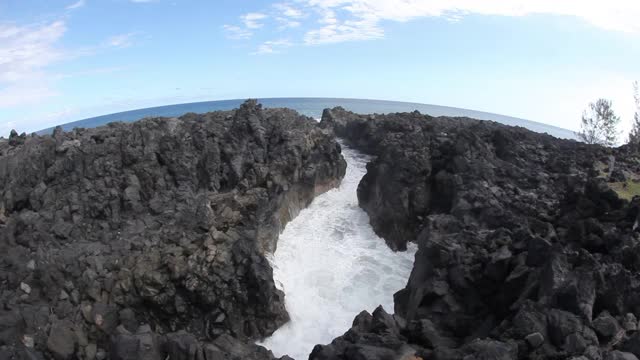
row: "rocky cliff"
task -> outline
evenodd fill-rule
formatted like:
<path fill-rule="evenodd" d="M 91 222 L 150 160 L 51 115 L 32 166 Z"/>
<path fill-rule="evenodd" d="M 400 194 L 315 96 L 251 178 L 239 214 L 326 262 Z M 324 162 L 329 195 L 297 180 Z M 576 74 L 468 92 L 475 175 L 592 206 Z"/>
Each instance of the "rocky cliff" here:
<path fill-rule="evenodd" d="M 263 110 L 255 101 L 248 101 L 235 111 L 142 120 L 131 124 L 117 123 L 94 129 L 79 129 L 65 133 L 57 129 L 52 136 L 13 136 L 7 141 L 0 141 L 0 336 L 0 359 L 18 358 L 93 359 L 272 359 L 272 353 L 249 342 L 265 337 L 288 320 L 282 292 L 276 289 L 264 251 L 275 249 L 280 229 L 318 194 L 339 184 L 347 166 L 333 137 L 313 120 L 286 109 Z"/>
<path fill-rule="evenodd" d="M 369 214 L 373 228 L 394 249 L 405 249 L 407 241 L 417 241 L 419 248 L 412 273 L 406 287 L 395 295 L 395 315 L 391 316 L 381 307 L 372 314 L 364 312 L 355 319 L 352 329 L 329 345 L 315 347 L 312 359 L 466 359 L 635 359 L 640 356 L 640 335 L 636 318 L 640 315 L 640 237 L 637 232 L 640 197 L 629 201 L 621 199 L 607 183 L 639 173 L 638 162 L 625 148 L 610 149 L 582 144 L 495 123 L 468 119 L 434 118 L 416 113 L 364 116 L 336 108 L 324 112 L 321 126 L 332 130 L 358 148 L 377 156 L 369 165 L 358 190 L 359 205 Z"/>

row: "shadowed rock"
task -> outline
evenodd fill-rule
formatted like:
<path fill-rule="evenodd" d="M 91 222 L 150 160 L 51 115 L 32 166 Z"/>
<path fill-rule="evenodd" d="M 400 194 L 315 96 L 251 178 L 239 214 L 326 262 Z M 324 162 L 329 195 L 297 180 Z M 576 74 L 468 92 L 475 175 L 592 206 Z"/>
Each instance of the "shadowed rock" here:
<path fill-rule="evenodd" d="M 115 123 L 94 129 L 77 129 L 66 133 L 57 128 L 52 136 L 29 137 L 12 134 L 9 142 L 0 142 L 0 303 L 0 358 L 21 352 L 42 353 L 58 358 L 165 359 L 169 354 L 172 359 L 216 359 L 224 356 L 258 359 L 272 358 L 270 352 L 246 343 L 269 335 L 288 320 L 282 292 L 276 289 L 265 252 L 275 250 L 278 234 L 287 223 L 318 194 L 338 185 L 347 167 L 339 147 L 330 134 L 319 128 L 314 120 L 285 109 L 265 109 L 250 100 L 234 111 L 184 115 L 179 118 L 149 118 L 131 124 Z M 34 340 L 26 347 L 24 336 Z M 222 337 L 224 344 L 214 342 Z"/>
<path fill-rule="evenodd" d="M 496 123 L 463 118 L 433 118 L 416 112 L 384 115 L 358 115 L 339 108 L 325 110 L 321 124 L 359 149 L 375 156 L 358 188 L 359 205 L 369 214 L 372 227 L 392 249 L 404 250 L 408 241 L 416 241 L 419 247 L 407 287 L 395 294 L 395 316 L 397 331 L 386 332 L 387 339 L 374 342 L 382 353 L 406 346 L 414 349 L 412 355 L 427 359 L 506 359 L 631 358 L 640 354 L 635 330 L 640 290 L 637 221 L 640 199 L 629 202 L 621 199 L 609 188 L 600 167 L 614 154 L 617 168 L 627 174 L 639 172 L 637 157 L 626 148 L 611 149 L 583 144 Z M 356 359 L 349 349 L 369 344 L 369 339 L 377 339 L 376 331 L 357 329 L 353 328 L 329 345 L 316 347 L 311 359 Z"/>

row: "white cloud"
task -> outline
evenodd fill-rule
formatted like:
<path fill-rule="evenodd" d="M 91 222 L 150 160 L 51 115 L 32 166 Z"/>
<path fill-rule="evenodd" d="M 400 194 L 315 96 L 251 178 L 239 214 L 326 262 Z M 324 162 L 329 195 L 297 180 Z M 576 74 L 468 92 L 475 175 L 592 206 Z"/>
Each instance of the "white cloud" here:
<path fill-rule="evenodd" d="M 18 81 L 32 73 L 60 59 L 63 55 L 54 45 L 62 36 L 66 30 L 65 22 L 61 21 L 56 21 L 48 24 L 29 25 L 25 26 L 7 25 L 0 25 L 0 81 Z"/>
<path fill-rule="evenodd" d="M 291 20 L 282 18 L 278 18 L 278 20 L 281 24 L 281 28 L 283 29 L 290 28 L 295 28 L 301 25 L 300 21 Z"/>
<path fill-rule="evenodd" d="M 253 30 L 263 27 L 263 24 L 259 21 L 266 19 L 268 16 L 262 13 L 253 12 L 255 13 L 248 13 L 244 15 L 240 16 L 243 26 L 231 25 L 223 25 L 223 28 L 228 38 L 237 40 L 248 39 L 253 36 Z"/>
<path fill-rule="evenodd" d="M 0 107 L 6 107 L 29 103 L 52 96 L 56 93 L 48 87 L 48 78 L 44 71 L 46 67 L 64 58 L 63 52 L 55 46 L 66 30 L 64 21 L 55 21 L 55 22 L 23 26 L 0 24 Z"/>
<path fill-rule="evenodd" d="M 66 75 L 50 73 L 49 67 L 57 63 L 79 57 L 94 55 L 109 48 L 131 46 L 134 33 L 123 34 L 114 36 L 108 39 L 102 45 L 80 49 L 62 49 L 59 44 L 67 29 L 65 21 L 60 20 L 52 22 L 22 25 L 0 23 L 0 108 L 6 108 L 39 103 L 59 94 L 54 88 L 55 82 Z"/>
<path fill-rule="evenodd" d="M 266 17 L 267 19 L 267 15 L 260 13 L 248 13 L 242 16 L 241 17 L 241 18 L 246 28 L 251 29 L 256 29 L 260 28 L 264 25 L 258 21 L 265 19 Z"/>
<path fill-rule="evenodd" d="M 253 34 L 250 30 L 243 28 L 239 26 L 231 25 L 223 25 L 223 29 L 224 29 L 226 33 L 228 38 L 235 39 L 246 39 L 250 38 Z"/>
<path fill-rule="evenodd" d="M 23 83 L 12 83 L 0 88 L 0 108 L 5 108 L 22 105 L 33 105 L 58 94 L 58 93 L 49 86 L 48 81 L 44 76 L 34 76 L 30 81 Z"/>
<path fill-rule="evenodd" d="M 261 12 L 251 12 L 240 17 L 244 27 L 228 26 L 227 32 L 237 35 L 232 37 L 245 39 L 251 37 L 251 30 L 261 28 L 265 19 L 271 16 L 277 22 L 279 31 L 294 28 L 299 28 L 302 24 L 301 19 L 313 14 L 318 16 L 315 21 L 316 26 L 306 30 L 303 41 L 309 45 L 350 41 L 378 39 L 384 37 L 384 21 L 404 22 L 420 18 L 435 17 L 442 17 L 451 22 L 463 21 L 465 16 L 474 14 L 478 15 L 507 16 L 513 17 L 540 14 L 575 17 L 603 30 L 633 33 L 640 33 L 640 0 L 609 0 L 605 5 L 599 0 L 435 0 L 296 0 L 287 2 L 273 4 L 267 15 Z"/>
<path fill-rule="evenodd" d="M 254 31 L 263 27 L 266 20 L 270 19 L 274 19 L 277 24 L 279 24 L 278 29 L 281 30 L 300 27 L 301 25 L 300 19 L 307 17 L 307 14 L 300 8 L 288 3 L 276 3 L 271 6 L 271 9 L 265 12 L 250 12 L 240 16 L 241 25 L 224 25 L 223 28 L 229 39 L 249 39 L 254 35 Z"/>
<path fill-rule="evenodd" d="M 256 55 L 272 54 L 280 52 L 282 48 L 283 49 L 289 47 L 293 45 L 291 41 L 287 39 L 280 39 L 278 40 L 266 41 L 259 46 L 256 52 L 252 54 Z"/>
<path fill-rule="evenodd" d="M 240 16 L 240 19 L 243 25 L 242 26 L 223 24 L 223 28 L 228 38 L 238 40 L 251 38 L 253 35 L 253 30 L 258 29 L 263 27 L 263 23 L 260 21 L 269 17 L 265 14 L 256 12 L 252 12 Z"/>
<path fill-rule="evenodd" d="M 273 5 L 274 16 L 277 22 L 280 24 L 278 28 L 280 30 L 284 30 L 290 28 L 297 28 L 303 24 L 299 21 L 304 18 L 305 18 L 309 15 L 300 8 L 289 3 L 277 3 Z"/>
<path fill-rule="evenodd" d="M 301 22 L 287 18 L 281 17 L 276 17 L 276 19 L 280 24 L 279 30 L 280 29 L 295 28 L 300 26 Z"/>
<path fill-rule="evenodd" d="M 339 20 L 333 12 L 327 12 L 318 22 L 324 25 L 317 29 L 310 30 L 305 34 L 304 39 L 305 43 L 309 45 L 344 42 L 349 41 L 380 39 L 384 36 L 384 32 L 378 21 L 375 17 L 365 16 L 360 18 L 344 20 Z"/>
<path fill-rule="evenodd" d="M 78 1 L 66 7 L 67 10 L 71 10 L 83 7 L 84 5 L 85 7 L 85 0 L 78 0 Z"/>
<path fill-rule="evenodd" d="M 133 38 L 135 35 L 135 33 L 128 33 L 124 34 L 121 34 L 113 36 L 107 39 L 106 43 L 105 44 L 110 47 L 114 47 L 121 48 L 129 47 L 133 45 Z"/>
<path fill-rule="evenodd" d="M 609 0 L 605 6 L 598 0 L 284 0 L 267 7 L 239 16 L 239 24 L 224 25 L 223 28 L 228 38 L 238 40 L 248 40 L 258 33 L 257 29 L 261 29 L 260 34 L 265 33 L 262 28 L 268 25 L 272 27 L 270 35 L 275 31 L 280 34 L 275 36 L 296 39 L 295 44 L 317 45 L 356 41 L 383 39 L 385 35 L 385 25 L 389 22 L 405 22 L 419 19 L 438 17 L 452 23 L 460 22 L 470 15 L 517 17 L 531 15 L 542 15 L 574 17 L 605 31 L 620 31 L 640 36 L 640 0 Z M 283 48 L 291 45 L 282 46 L 272 41 L 261 42 L 251 55 L 276 53 Z"/>
<path fill-rule="evenodd" d="M 327 24 L 320 28 L 309 31 L 305 38 L 308 44 L 326 43 L 355 40 L 374 39 L 383 36 L 381 21 L 392 21 L 403 22 L 423 17 L 445 17 L 452 21 L 460 21 L 465 15 L 472 14 L 502 16 L 522 16 L 536 14 L 561 15 L 577 17 L 597 27 L 607 30 L 640 33 L 640 1 L 630 0 L 611 0 L 604 4 L 598 0 L 481 0 L 341 0 L 306 0 L 306 5 L 323 15 L 319 22 Z M 342 14 L 342 20 L 335 16 L 338 11 Z M 334 14 L 327 18 L 327 14 Z"/>
<path fill-rule="evenodd" d="M 285 17 L 297 19 L 301 18 L 305 16 L 304 12 L 300 9 L 295 7 L 291 4 L 283 3 L 277 3 L 272 6 L 281 14 L 281 15 Z"/>

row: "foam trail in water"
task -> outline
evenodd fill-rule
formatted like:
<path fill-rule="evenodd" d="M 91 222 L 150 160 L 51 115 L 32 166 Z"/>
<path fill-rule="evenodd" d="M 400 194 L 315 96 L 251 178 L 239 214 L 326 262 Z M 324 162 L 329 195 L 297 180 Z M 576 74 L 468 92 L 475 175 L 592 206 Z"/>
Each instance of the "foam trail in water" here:
<path fill-rule="evenodd" d="M 276 285 L 285 292 L 285 303 L 292 320 L 278 330 L 269 338 L 260 344 L 272 350 L 276 356 L 288 355 L 298 360 L 307 359 L 315 344 L 327 344 L 350 328 L 354 317 L 362 310 L 372 311 L 381 304 L 389 313 L 393 313 L 393 294 L 404 287 L 410 274 L 417 246 L 410 244 L 408 251 L 395 253 L 388 248 L 383 240 L 372 231 L 367 214 L 358 206 L 356 190 L 359 182 L 366 172 L 366 164 L 369 158 L 343 145 L 343 153 L 348 165 L 345 177 L 340 187 L 319 196 L 289 224 L 279 238 L 276 252 L 270 259 L 273 267 Z"/>

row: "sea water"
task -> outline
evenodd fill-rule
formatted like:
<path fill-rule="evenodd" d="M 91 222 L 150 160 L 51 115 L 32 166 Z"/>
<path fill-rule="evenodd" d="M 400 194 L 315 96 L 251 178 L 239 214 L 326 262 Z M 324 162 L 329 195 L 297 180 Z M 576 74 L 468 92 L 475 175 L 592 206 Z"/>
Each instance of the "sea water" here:
<path fill-rule="evenodd" d="M 348 164 L 346 174 L 340 186 L 315 198 L 313 202 L 288 224 L 279 238 L 275 253 L 270 255 L 276 284 L 285 294 L 285 304 L 292 320 L 279 329 L 269 338 L 260 344 L 272 350 L 276 356 L 288 355 L 298 360 L 307 359 L 315 344 L 327 344 L 350 328 L 354 317 L 363 310 L 371 312 L 381 304 L 388 313 L 393 313 L 393 294 L 405 286 L 411 271 L 417 246 L 410 243 L 406 252 L 394 252 L 373 231 L 367 214 L 359 207 L 356 192 L 359 181 L 364 176 L 369 158 L 343 145 L 343 154 Z"/>

